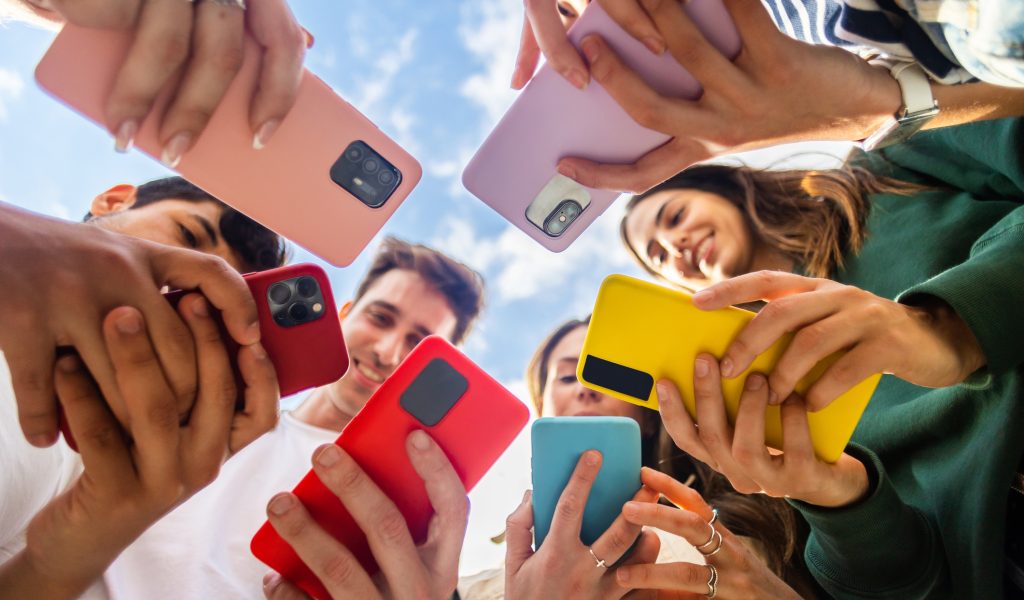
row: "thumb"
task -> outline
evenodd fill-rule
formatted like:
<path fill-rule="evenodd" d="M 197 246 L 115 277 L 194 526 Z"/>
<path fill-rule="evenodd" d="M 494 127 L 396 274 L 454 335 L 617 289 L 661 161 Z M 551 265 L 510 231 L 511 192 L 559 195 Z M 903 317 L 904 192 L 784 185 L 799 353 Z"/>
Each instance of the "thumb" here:
<path fill-rule="evenodd" d="M 524 494 L 521 504 L 508 517 L 506 521 L 506 573 L 510 576 L 518 572 L 522 566 L 534 553 L 532 548 L 533 536 L 532 529 L 533 525 L 532 502 L 531 504 L 532 490 L 527 490 Z"/>

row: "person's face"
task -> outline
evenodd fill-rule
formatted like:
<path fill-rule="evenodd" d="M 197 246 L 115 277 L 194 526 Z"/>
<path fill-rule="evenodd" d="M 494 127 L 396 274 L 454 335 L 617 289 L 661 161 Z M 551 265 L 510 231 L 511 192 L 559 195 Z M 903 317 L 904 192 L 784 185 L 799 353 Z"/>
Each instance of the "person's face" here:
<path fill-rule="evenodd" d="M 361 409 L 373 394 L 409 353 L 425 337 L 434 333 L 450 339 L 455 330 L 457 319 L 446 298 L 415 271 L 394 269 L 385 273 L 371 285 L 356 303 L 343 310 L 342 329 L 351 362 L 349 370 L 344 377 L 333 385 L 331 400 L 343 414 L 353 415 Z"/>
<path fill-rule="evenodd" d="M 590 0 L 558 0 L 556 4 L 559 15 L 566 29 L 572 26 L 590 2 Z"/>
<path fill-rule="evenodd" d="M 639 406 L 605 395 L 585 387 L 576 379 L 576 370 L 586 334 L 586 327 L 581 325 L 564 336 L 554 347 L 548 360 L 547 368 L 548 372 L 542 399 L 542 416 L 618 416 L 629 417 L 642 423 L 644 409 Z"/>
<path fill-rule="evenodd" d="M 674 189 L 656 193 L 637 204 L 626 217 L 625 232 L 630 246 L 646 265 L 670 282 L 692 289 L 700 289 L 733 276 L 748 272 L 754 259 L 755 245 L 752 232 L 739 209 L 720 195 L 693 189 Z"/>

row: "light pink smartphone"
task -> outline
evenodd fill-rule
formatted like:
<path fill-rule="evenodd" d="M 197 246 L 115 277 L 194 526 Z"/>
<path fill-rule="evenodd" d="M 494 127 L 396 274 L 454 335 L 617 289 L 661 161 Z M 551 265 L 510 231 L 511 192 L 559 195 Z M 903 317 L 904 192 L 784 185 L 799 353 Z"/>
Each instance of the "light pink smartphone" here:
<path fill-rule="evenodd" d="M 255 41 L 247 38 L 244 63 L 195 146 L 184 155 L 177 169 L 184 177 L 259 222 L 339 267 L 350 264 L 389 218 L 422 177 L 420 163 L 308 70 L 303 73 L 296 103 L 262 150 L 252 148 L 252 132 L 248 119 L 250 99 L 257 83 L 261 53 Z M 42 88 L 94 122 L 103 123 L 103 106 L 133 37 L 130 32 L 98 30 L 66 25 L 36 68 L 36 79 Z M 137 135 L 135 145 L 156 159 L 162 152 L 155 115 L 163 115 L 171 98 L 169 91 L 161 95 Z"/>
<path fill-rule="evenodd" d="M 618 192 L 588 188 L 558 174 L 555 167 L 562 157 L 575 156 L 606 163 L 630 163 L 669 140 L 669 136 L 640 126 L 594 81 L 582 92 L 545 64 L 528 84 L 468 164 L 463 173 L 463 184 L 468 190 L 525 233 L 550 250 L 557 252 L 564 250 L 619 196 Z M 607 15 L 598 2 L 592 2 L 567 34 L 577 49 L 585 36 L 598 33 L 623 60 L 657 91 L 668 96 L 695 99 L 701 95 L 701 86 L 668 52 L 656 57 Z M 709 41 L 726 56 L 733 59 L 740 51 L 741 41 L 730 16 L 720 0 L 691 0 L 683 8 Z"/>

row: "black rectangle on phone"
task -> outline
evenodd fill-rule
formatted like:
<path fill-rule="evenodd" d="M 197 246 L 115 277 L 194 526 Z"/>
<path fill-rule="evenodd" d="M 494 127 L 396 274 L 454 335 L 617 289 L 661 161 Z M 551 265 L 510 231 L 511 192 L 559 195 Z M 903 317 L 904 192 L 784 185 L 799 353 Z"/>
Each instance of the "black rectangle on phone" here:
<path fill-rule="evenodd" d="M 644 401 L 649 399 L 654 383 L 653 377 L 648 373 L 638 370 L 588 354 L 585 359 L 582 375 L 584 380 L 595 385 Z"/>
<path fill-rule="evenodd" d="M 400 398 L 400 406 L 427 427 L 437 424 L 463 395 L 468 387 L 468 381 L 448 363 L 439 357 L 429 362 L 403 393 Z"/>

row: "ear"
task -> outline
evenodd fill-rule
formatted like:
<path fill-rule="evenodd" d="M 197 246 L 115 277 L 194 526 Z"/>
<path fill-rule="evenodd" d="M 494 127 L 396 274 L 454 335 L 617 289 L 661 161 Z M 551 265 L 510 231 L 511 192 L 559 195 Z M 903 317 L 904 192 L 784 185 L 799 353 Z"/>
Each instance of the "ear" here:
<path fill-rule="evenodd" d="M 353 301 L 349 300 L 343 304 L 339 311 L 339 320 L 343 321 L 350 312 L 353 305 Z"/>
<path fill-rule="evenodd" d="M 137 187 L 127 184 L 118 184 L 95 197 L 92 202 L 90 208 L 90 212 L 95 216 L 101 216 L 123 211 L 129 209 L 135 204 Z"/>

